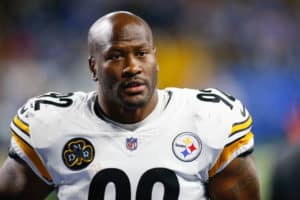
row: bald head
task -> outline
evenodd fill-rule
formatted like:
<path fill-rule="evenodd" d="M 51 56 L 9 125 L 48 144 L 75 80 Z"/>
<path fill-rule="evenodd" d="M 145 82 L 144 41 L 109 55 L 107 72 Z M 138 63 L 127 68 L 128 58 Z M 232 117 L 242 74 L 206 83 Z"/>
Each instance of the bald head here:
<path fill-rule="evenodd" d="M 88 44 L 90 56 L 93 56 L 97 50 L 105 48 L 106 44 L 112 43 L 116 41 L 130 41 L 133 36 L 138 37 L 142 37 L 152 45 L 153 45 L 153 38 L 151 29 L 147 23 L 143 19 L 132 13 L 125 11 L 116 11 L 118 12 L 113 12 L 106 15 L 100 18 L 90 27 L 88 35 Z"/>

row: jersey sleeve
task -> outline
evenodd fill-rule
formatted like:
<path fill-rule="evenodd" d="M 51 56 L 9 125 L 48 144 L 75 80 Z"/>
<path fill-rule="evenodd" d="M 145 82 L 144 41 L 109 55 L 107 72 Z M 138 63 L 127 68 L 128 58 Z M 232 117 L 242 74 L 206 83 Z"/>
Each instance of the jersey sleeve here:
<path fill-rule="evenodd" d="M 252 118 L 250 114 L 246 108 L 241 102 L 241 101 L 221 91 L 214 89 L 210 89 L 211 93 L 213 93 L 220 97 L 222 101 L 226 102 L 228 108 L 226 112 L 223 112 L 222 117 L 226 119 L 226 121 L 231 125 L 231 130 L 227 134 L 225 143 L 224 147 L 220 153 L 215 163 L 209 171 L 209 176 L 211 177 L 223 170 L 229 163 L 237 157 L 252 152 L 254 145 L 254 136 L 251 131 L 252 125 Z"/>
<path fill-rule="evenodd" d="M 35 118 L 34 116 L 35 112 L 34 107 L 36 98 L 32 98 L 25 103 L 18 111 L 14 117 L 10 124 L 11 140 L 10 146 L 10 150 L 20 158 L 27 163 L 27 164 L 41 179 L 49 185 L 52 185 L 53 183 L 52 177 L 48 171 L 46 166 L 38 152 L 36 151 L 34 141 L 32 136 L 31 125 Z"/>

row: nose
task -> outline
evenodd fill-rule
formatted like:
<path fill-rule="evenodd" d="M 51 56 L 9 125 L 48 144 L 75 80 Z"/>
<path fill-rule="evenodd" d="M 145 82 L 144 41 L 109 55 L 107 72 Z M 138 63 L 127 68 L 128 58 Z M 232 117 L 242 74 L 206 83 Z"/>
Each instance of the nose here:
<path fill-rule="evenodd" d="M 128 58 L 126 60 L 122 75 L 124 76 L 122 77 L 132 77 L 136 75 L 141 73 L 141 71 L 142 71 L 140 66 L 139 63 L 136 58 L 133 57 L 135 56 L 128 56 Z"/>

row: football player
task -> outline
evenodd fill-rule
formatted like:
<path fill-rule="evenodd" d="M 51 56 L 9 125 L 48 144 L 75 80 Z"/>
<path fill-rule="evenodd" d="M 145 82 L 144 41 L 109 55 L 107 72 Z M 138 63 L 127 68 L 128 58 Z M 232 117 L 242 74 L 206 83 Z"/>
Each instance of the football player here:
<path fill-rule="evenodd" d="M 158 67 L 151 28 L 143 19 L 129 12 L 117 11 L 106 15 L 97 20 L 90 28 L 88 36 L 89 57 L 88 61 L 93 80 L 98 82 L 98 90 L 89 93 L 77 92 L 62 94 L 51 92 L 29 99 L 18 111 L 11 123 L 10 128 L 12 137 L 8 156 L 0 171 L 0 199 L 42 199 L 55 189 L 60 200 L 110 199 L 125 200 L 168 200 L 233 199 L 252 200 L 259 199 L 259 185 L 254 163 L 251 153 L 254 145 L 251 116 L 241 102 L 228 94 L 212 88 L 200 90 L 172 88 L 158 89 L 157 84 Z"/>

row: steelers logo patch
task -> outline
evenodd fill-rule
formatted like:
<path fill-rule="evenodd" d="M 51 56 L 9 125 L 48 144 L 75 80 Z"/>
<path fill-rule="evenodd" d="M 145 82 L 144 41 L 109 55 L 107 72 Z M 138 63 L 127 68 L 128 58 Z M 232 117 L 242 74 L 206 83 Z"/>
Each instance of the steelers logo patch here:
<path fill-rule="evenodd" d="M 86 167 L 93 161 L 95 154 L 94 148 L 92 144 L 86 139 L 82 138 L 74 138 L 72 139 L 66 143 L 63 149 L 62 156 L 64 164 L 70 169 L 74 170 L 78 170 L 82 169 Z"/>
<path fill-rule="evenodd" d="M 194 160 L 200 155 L 202 148 L 202 144 L 200 139 L 196 134 L 189 132 L 185 132 L 181 133 L 174 138 L 172 145 L 172 149 L 175 156 L 180 160 L 186 162 L 190 162 Z"/>

